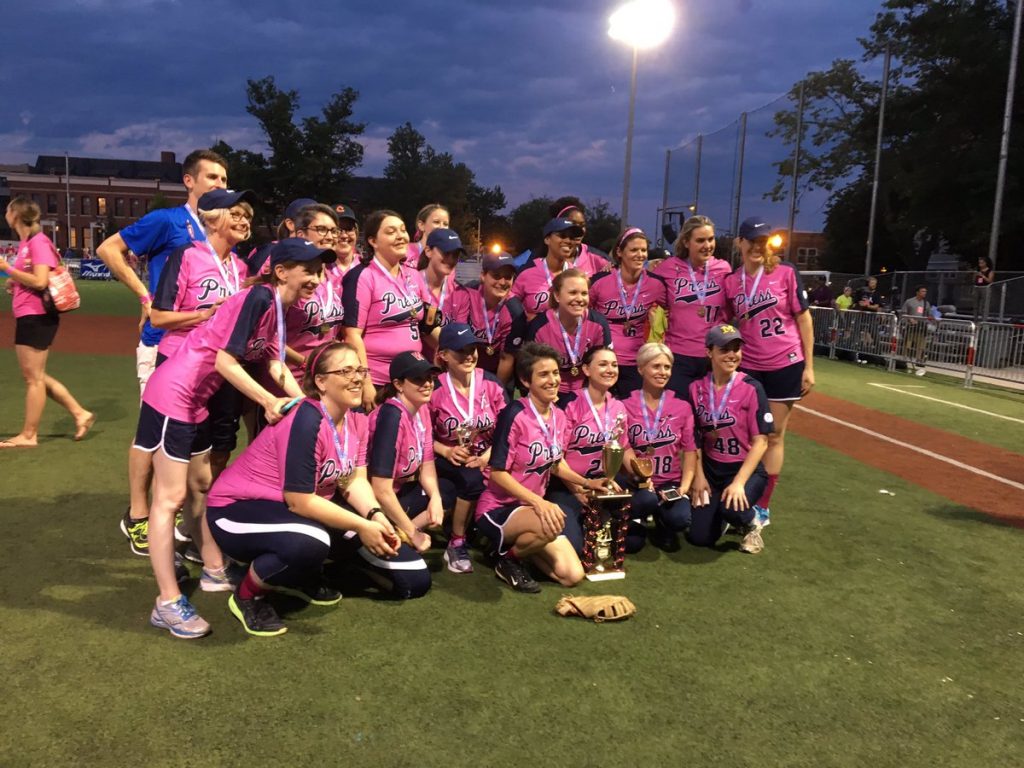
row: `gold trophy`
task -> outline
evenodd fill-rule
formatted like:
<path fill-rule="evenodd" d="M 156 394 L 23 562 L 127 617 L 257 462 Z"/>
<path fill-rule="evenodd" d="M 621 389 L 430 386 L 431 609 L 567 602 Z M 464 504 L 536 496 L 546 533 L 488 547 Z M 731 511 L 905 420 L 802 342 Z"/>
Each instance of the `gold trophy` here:
<path fill-rule="evenodd" d="M 605 479 L 603 491 L 590 491 L 588 504 L 584 511 L 585 542 L 582 562 L 588 580 L 598 581 L 624 578 L 625 533 L 628 522 L 628 502 L 632 495 L 617 490 L 614 479 L 623 465 L 625 450 L 619 441 L 624 431 L 621 414 L 602 450 L 603 468 Z"/>

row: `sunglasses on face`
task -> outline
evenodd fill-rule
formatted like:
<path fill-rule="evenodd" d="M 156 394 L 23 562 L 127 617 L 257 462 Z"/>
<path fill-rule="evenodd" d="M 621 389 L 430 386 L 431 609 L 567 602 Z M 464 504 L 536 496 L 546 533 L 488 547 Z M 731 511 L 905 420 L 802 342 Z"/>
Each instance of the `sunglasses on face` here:
<path fill-rule="evenodd" d="M 429 384 L 433 385 L 433 377 L 428 374 L 428 375 L 406 377 L 405 381 L 409 382 L 418 387 L 423 386 L 429 383 Z"/>

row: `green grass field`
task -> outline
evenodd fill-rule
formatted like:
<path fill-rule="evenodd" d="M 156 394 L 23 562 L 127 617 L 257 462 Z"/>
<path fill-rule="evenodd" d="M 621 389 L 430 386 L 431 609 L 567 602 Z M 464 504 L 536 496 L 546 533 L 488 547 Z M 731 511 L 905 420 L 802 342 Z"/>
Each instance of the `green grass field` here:
<path fill-rule="evenodd" d="M 75 284 L 79 291 L 82 301 L 81 307 L 75 312 L 88 315 L 103 315 L 133 317 L 139 316 L 139 303 L 135 296 L 117 281 L 76 280 Z M 4 292 L 0 292 L 0 312 L 10 312 L 12 298 Z"/>
<path fill-rule="evenodd" d="M 580 587 L 580 593 L 622 592 L 638 604 L 638 616 L 622 625 L 599 625 L 552 615 L 561 590 L 549 584 L 538 596 L 512 594 L 481 564 L 472 576 L 453 576 L 431 552 L 436 586 L 425 599 L 399 604 L 350 595 L 336 608 L 306 608 L 288 614 L 289 634 L 264 641 L 247 637 L 227 610 L 224 596 L 195 592 L 196 605 L 214 626 L 214 635 L 193 643 L 177 641 L 147 625 L 155 590 L 146 560 L 131 555 L 116 525 L 125 505 L 125 452 L 135 426 L 137 395 L 130 358 L 55 355 L 49 369 L 100 416 L 90 439 L 76 445 L 64 436 L 72 421 L 49 404 L 40 448 L 0 453 L 4 505 L 0 517 L 0 668 L 3 690 L 0 766 L 324 765 L 373 766 L 1007 766 L 1024 764 L 1024 592 L 1021 587 L 1022 532 L 792 435 L 763 556 L 742 556 L 732 538 L 718 552 L 684 548 L 670 557 L 649 548 L 632 560 L 626 582 Z M 822 391 L 854 400 L 885 373 L 821 361 L 818 376 Z M 0 432 L 16 432 L 23 408 L 11 350 L 0 350 Z M 864 404 L 909 416 L 905 397 L 884 392 Z M 993 411 L 1003 397 L 945 388 L 947 394 Z M 953 431 L 970 429 L 937 407 L 923 421 Z M 999 445 L 1006 423 L 970 436 Z"/>

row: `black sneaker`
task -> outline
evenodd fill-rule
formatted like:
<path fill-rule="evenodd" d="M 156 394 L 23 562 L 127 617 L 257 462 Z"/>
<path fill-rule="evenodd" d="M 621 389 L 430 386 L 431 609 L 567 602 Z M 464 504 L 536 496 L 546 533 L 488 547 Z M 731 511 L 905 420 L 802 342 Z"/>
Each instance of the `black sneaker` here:
<path fill-rule="evenodd" d="M 342 599 L 342 593 L 322 582 L 313 585 L 289 587 L 274 585 L 268 585 L 268 589 L 278 593 L 288 595 L 299 599 L 309 604 L 321 606 L 330 606 L 339 603 Z"/>
<path fill-rule="evenodd" d="M 541 592 L 541 587 L 529 574 L 525 567 L 518 561 L 504 556 L 498 562 L 495 568 L 496 575 L 516 591 L 533 594 Z"/>
<path fill-rule="evenodd" d="M 129 505 L 120 522 L 120 529 L 124 535 L 128 538 L 131 550 L 135 554 L 141 556 L 149 556 L 148 533 L 148 518 L 144 518 L 139 520 L 133 520 L 130 515 L 130 507 Z"/>
<path fill-rule="evenodd" d="M 680 547 L 680 542 L 678 534 L 670 530 L 657 527 L 649 534 L 651 543 L 657 548 L 667 553 L 671 553 L 679 551 Z"/>
<path fill-rule="evenodd" d="M 287 628 L 270 603 L 263 596 L 247 600 L 241 599 L 236 592 L 229 597 L 229 610 L 242 624 L 246 632 L 252 635 L 266 637 L 280 635 L 286 632 Z"/>

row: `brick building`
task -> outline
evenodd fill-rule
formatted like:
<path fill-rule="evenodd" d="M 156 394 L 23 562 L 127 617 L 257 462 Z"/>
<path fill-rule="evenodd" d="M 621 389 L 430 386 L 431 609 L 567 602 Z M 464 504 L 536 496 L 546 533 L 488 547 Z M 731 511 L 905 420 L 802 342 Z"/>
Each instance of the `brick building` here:
<path fill-rule="evenodd" d="M 801 270 L 817 270 L 822 268 L 827 248 L 827 241 L 823 232 L 810 232 L 794 231 L 789 251 L 791 261 Z"/>
<path fill-rule="evenodd" d="M 34 165 L 0 165 L 0 205 L 5 207 L 12 197 L 23 195 L 30 197 L 41 206 L 43 229 L 61 251 L 70 248 L 91 253 L 104 238 L 140 218 L 154 207 L 180 206 L 188 197 L 182 181 L 182 170 L 173 152 L 163 152 L 159 161 L 143 161 L 55 156 L 39 156 Z M 0 240 L 16 238 L 2 221 L 0 225 Z"/>

